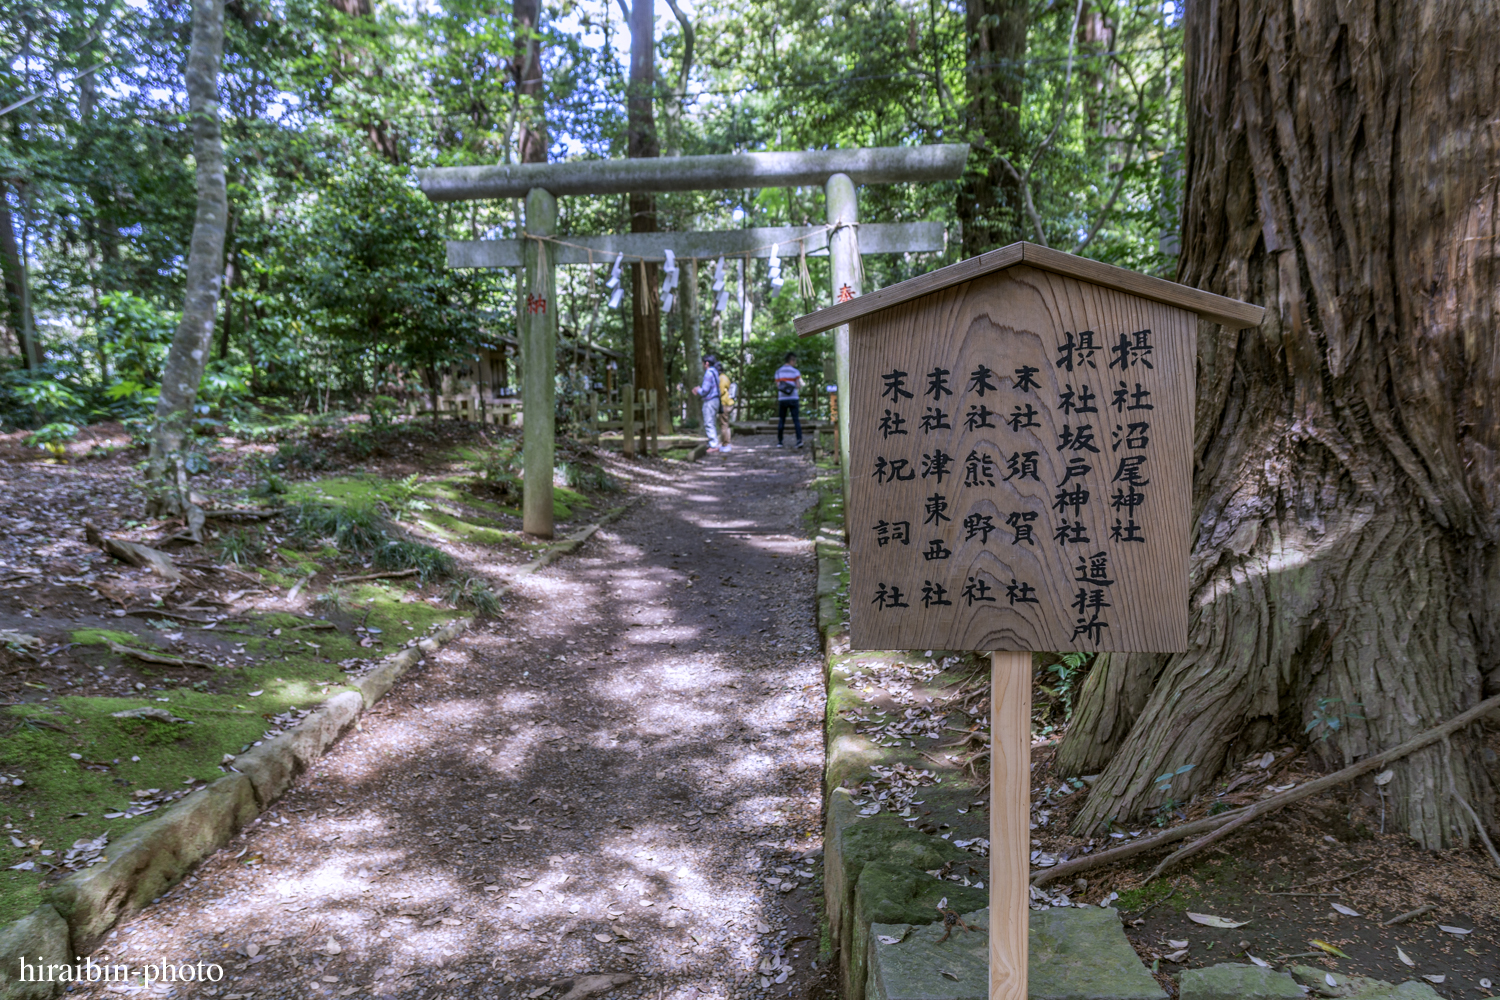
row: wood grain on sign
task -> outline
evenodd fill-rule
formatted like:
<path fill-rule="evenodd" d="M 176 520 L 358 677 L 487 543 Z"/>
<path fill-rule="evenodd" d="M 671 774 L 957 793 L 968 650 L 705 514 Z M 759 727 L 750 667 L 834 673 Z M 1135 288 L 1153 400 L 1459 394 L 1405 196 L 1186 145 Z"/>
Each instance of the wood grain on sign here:
<path fill-rule="evenodd" d="M 1186 643 L 1196 316 L 1189 311 L 1020 264 L 862 317 L 851 323 L 851 638 L 853 648 L 890 649 L 1179 651 Z M 947 370 L 942 388 L 931 383 L 936 370 Z"/>

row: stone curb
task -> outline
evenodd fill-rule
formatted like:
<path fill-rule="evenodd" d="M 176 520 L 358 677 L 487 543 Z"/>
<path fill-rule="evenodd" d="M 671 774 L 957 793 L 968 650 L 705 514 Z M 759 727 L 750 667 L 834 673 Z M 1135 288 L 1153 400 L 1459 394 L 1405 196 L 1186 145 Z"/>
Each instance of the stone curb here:
<path fill-rule="evenodd" d="M 266 809 L 414 665 L 463 633 L 473 621 L 462 617 L 383 660 L 380 666 L 354 683 L 355 691 L 345 691 L 327 699 L 296 727 L 236 757 L 230 773 L 195 792 L 158 817 L 139 826 L 105 849 L 105 861 L 73 874 L 48 891 L 45 904 L 0 931 L 0 1000 L 48 1000 L 61 994 L 64 982 L 22 983 L 20 961 L 43 957 L 48 963 L 71 964 L 75 956 L 89 955 L 118 920 L 144 908 L 183 878 L 191 868 L 229 842 L 234 833 Z"/>
<path fill-rule="evenodd" d="M 0 1000 L 48 1000 L 61 994 L 64 983 L 20 983 L 20 961 L 44 958 L 48 964 L 70 964 L 76 956 L 88 955 L 117 921 L 143 908 L 178 882 L 192 867 L 228 843 L 233 834 L 266 809 L 411 668 L 463 633 L 473 621 L 462 617 L 388 657 L 344 692 L 327 699 L 296 727 L 236 757 L 230 772 L 107 847 L 104 862 L 74 874 L 48 891 L 46 903 L 0 931 Z M 600 520 L 548 547 L 538 559 L 522 568 L 516 576 L 530 575 L 578 549 L 602 527 L 626 515 L 637 503 L 633 500 L 606 513 Z"/>

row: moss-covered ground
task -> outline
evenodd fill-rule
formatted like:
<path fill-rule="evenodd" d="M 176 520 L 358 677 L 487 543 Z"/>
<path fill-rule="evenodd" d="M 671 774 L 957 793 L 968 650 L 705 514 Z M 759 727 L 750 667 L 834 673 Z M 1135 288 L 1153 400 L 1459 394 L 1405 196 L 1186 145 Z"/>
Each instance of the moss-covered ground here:
<path fill-rule="evenodd" d="M 519 497 L 484 479 L 485 442 L 468 429 L 413 429 L 410 442 L 391 432 L 380 439 L 402 461 L 340 459 L 341 439 L 302 438 L 275 447 L 250 438 L 220 443 L 227 457 L 215 474 L 194 481 L 213 505 L 289 512 L 246 522 L 210 522 L 210 543 L 192 550 L 170 549 L 175 560 L 201 565 L 170 590 L 145 571 L 115 563 L 78 539 L 36 545 L 38 574 L 0 591 L 0 627 L 39 641 L 0 646 L 0 773 L 0 923 L 22 915 L 40 902 L 46 887 L 68 874 L 63 858 L 74 843 L 107 835 L 111 843 L 171 805 L 172 796 L 224 774 L 225 759 L 294 723 L 298 713 L 349 687 L 349 679 L 447 620 L 477 611 L 470 593 L 547 546 L 520 531 Z M 446 572 L 339 582 L 375 572 L 369 553 L 297 530 L 295 510 L 306 504 L 371 514 L 378 530 L 411 546 L 439 550 Z M 93 476 L 75 500 L 104 531 L 151 545 L 172 529 L 130 519 L 128 496 L 110 497 Z M 559 526 L 604 506 L 599 494 L 557 486 L 553 496 Z M 12 510 L 56 501 L 55 483 L 44 479 L 36 485 L 38 499 L 4 496 Z M 285 460 L 285 479 L 267 475 L 268 455 Z M 116 713 L 142 709 L 161 710 L 158 718 L 119 718 Z M 152 657 L 203 664 L 151 662 L 121 651 L 133 649 Z M 123 455 L 117 475 L 128 482 L 133 474 Z"/>

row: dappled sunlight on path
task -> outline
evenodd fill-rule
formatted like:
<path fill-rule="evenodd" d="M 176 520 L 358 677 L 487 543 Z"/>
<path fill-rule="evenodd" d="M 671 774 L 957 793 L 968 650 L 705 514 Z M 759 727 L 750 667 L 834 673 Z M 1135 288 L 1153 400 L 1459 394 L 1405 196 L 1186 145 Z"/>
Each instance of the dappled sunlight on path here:
<path fill-rule="evenodd" d="M 263 817 L 178 889 L 107 938 L 95 960 L 219 962 L 227 976 L 215 989 L 179 983 L 176 994 L 243 998 L 384 995 L 414 998 L 532 996 L 555 979 L 594 973 L 634 973 L 610 997 L 832 996 L 833 976 L 817 966 L 822 685 L 814 617 L 814 560 L 802 527 L 811 469 L 797 454 L 741 446 L 720 463 L 623 465 L 616 470 L 644 500 L 580 551 L 522 582 L 503 616 L 429 658 Z M 108 995 L 98 986 L 73 995 Z"/>

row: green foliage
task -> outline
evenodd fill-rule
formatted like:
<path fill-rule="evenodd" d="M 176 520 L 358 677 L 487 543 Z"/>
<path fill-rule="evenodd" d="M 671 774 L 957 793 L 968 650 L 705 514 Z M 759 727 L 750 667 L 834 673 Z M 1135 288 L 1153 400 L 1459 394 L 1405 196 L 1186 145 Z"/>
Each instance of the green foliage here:
<path fill-rule="evenodd" d="M 495 616 L 502 610 L 499 598 L 487 583 L 477 578 L 469 577 L 461 581 L 455 581 L 448 586 L 447 601 L 457 607 L 468 607 L 485 616 Z"/>
<path fill-rule="evenodd" d="M 377 394 L 366 401 L 366 405 L 371 426 L 377 428 L 386 428 L 392 425 L 396 414 L 400 408 L 399 401 L 389 396 Z"/>
<path fill-rule="evenodd" d="M 28 435 L 25 439 L 25 444 L 30 447 L 38 447 L 48 451 L 57 457 L 65 453 L 64 446 L 78 436 L 79 428 L 74 424 L 60 421 L 48 424 Z"/>
<path fill-rule="evenodd" d="M 518 220 L 511 201 L 434 205 L 414 187 L 414 166 L 514 163 L 517 126 L 536 112 L 517 92 L 507 58 L 517 48 L 508 11 L 469 0 L 374 4 L 357 16 L 311 0 L 288 0 L 227 21 L 222 90 L 229 203 L 225 290 L 198 412 L 239 434 L 237 417 L 252 408 L 368 412 L 370 434 L 340 442 L 355 457 L 379 454 L 380 434 L 410 399 L 441 379 L 464 381 L 476 343 L 514 336 L 517 288 L 508 273 L 445 268 L 444 238 L 515 237 Z M 195 197 L 190 128 L 178 105 L 190 7 L 180 3 L 59 0 L 23 31 L 0 36 L 8 91 L 42 96 L 7 115 L 0 150 L 46 358 L 37 372 L 0 361 L 0 430 L 143 417 L 152 410 L 164 355 L 177 325 Z M 696 58 L 679 95 L 685 36 L 672 18 L 658 19 L 656 119 L 665 152 L 686 154 L 970 141 L 972 65 L 964 5 L 913 6 L 893 0 L 837 0 L 824 4 L 752 0 L 743 4 L 695 6 Z M 1159 6 L 1097 0 L 1075 32 L 1075 4 L 1032 5 L 1024 60 L 1014 142 L 996 152 L 1023 171 L 1040 228 L 1008 206 L 1017 236 L 1171 277 L 1183 165 L 1181 27 Z M 601 0 L 570 3 L 544 18 L 545 112 L 553 159 L 624 155 L 626 78 L 617 13 Z M 723 353 L 751 417 L 772 415 L 771 375 L 787 348 L 798 350 L 810 400 L 818 401 L 827 338 L 794 339 L 790 319 L 831 300 L 827 257 L 807 258 L 811 292 L 799 289 L 796 247 L 783 246 L 784 291 L 770 299 L 762 259 L 744 269 L 754 314 L 740 352 L 738 294 L 721 324 L 703 322 L 703 348 Z M 659 228 L 673 230 L 821 224 L 825 211 L 818 188 L 663 193 L 656 198 Z M 629 372 L 635 346 L 629 310 L 598 308 L 605 263 L 559 270 L 556 306 L 563 336 L 621 351 L 619 373 Z M 859 194 L 863 221 L 957 220 L 958 184 L 870 185 Z M 561 220 L 562 237 L 630 230 L 628 200 L 613 195 L 569 198 Z M 884 287 L 958 258 L 957 230 L 943 252 L 866 258 L 865 288 Z M 669 385 L 678 398 L 700 373 L 688 370 L 681 307 L 661 319 Z M 602 372 L 559 369 L 559 427 L 573 424 Z M 87 86 L 55 84 L 106 60 Z M 493 485 L 504 494 L 519 485 L 498 468 Z M 709 302 L 707 267 L 700 271 L 700 302 Z M 271 471 L 316 468 L 295 459 Z"/>
<path fill-rule="evenodd" d="M 561 464 L 566 485 L 571 489 L 595 492 L 618 492 L 622 490 L 621 484 L 604 469 L 598 465 L 584 461 L 574 461 Z"/>
<path fill-rule="evenodd" d="M 414 473 L 397 483 L 388 494 L 388 504 L 393 520 L 411 519 L 414 515 L 431 510 L 431 504 L 422 499 L 418 492 L 419 474 Z"/>
<path fill-rule="evenodd" d="M 259 530 L 252 528 L 230 530 L 219 538 L 217 545 L 218 555 L 221 561 L 241 565 L 247 565 L 253 562 L 256 555 L 261 551 L 262 545 Z"/>
<path fill-rule="evenodd" d="M 266 463 L 268 469 L 275 472 L 295 470 L 302 471 L 315 471 L 326 468 L 329 464 L 329 458 L 326 452 L 305 440 L 295 440 L 282 443 Z"/>
<path fill-rule="evenodd" d="M 1338 706 L 1343 705 L 1342 699 L 1331 697 L 1319 697 L 1311 714 L 1311 718 L 1304 728 L 1304 733 L 1313 733 L 1315 739 L 1326 742 L 1329 738 L 1340 730 L 1345 720 L 1363 719 L 1363 716 L 1338 711 Z M 1349 703 L 1351 708 L 1361 707 L 1360 703 Z"/>
<path fill-rule="evenodd" d="M 518 498 L 522 495 L 524 464 L 518 443 L 506 438 L 499 443 L 477 463 L 476 469 L 485 483 L 504 498 Z"/>
<path fill-rule="evenodd" d="M 451 575 L 455 567 L 452 558 L 434 547 L 408 540 L 394 539 L 387 541 L 373 552 L 373 562 L 377 567 L 389 570 L 418 569 L 418 580 L 425 584 L 431 580 Z"/>
<path fill-rule="evenodd" d="M 316 596 L 313 602 L 319 615 L 326 617 L 335 614 L 346 614 L 350 611 L 351 605 L 348 595 L 341 586 L 332 586 L 327 591 Z"/>

